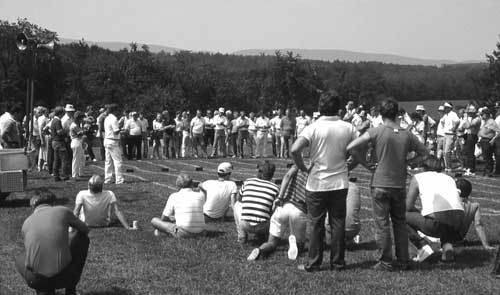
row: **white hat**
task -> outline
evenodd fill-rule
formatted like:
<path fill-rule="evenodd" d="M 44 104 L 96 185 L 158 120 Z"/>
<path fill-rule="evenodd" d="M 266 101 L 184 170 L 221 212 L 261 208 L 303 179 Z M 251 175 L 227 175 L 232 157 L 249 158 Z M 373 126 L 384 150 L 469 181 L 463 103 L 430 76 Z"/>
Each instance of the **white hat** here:
<path fill-rule="evenodd" d="M 476 113 L 477 111 L 474 105 L 470 105 L 467 110 L 468 113 Z"/>
<path fill-rule="evenodd" d="M 232 172 L 233 168 L 232 164 L 228 162 L 224 162 L 220 164 L 219 163 L 217 170 L 217 172 L 223 174 L 227 174 Z"/>
<path fill-rule="evenodd" d="M 443 107 L 442 105 L 438 107 L 438 111 L 444 111 L 444 105 Z"/>
<path fill-rule="evenodd" d="M 417 105 L 415 110 L 418 111 L 425 111 L 425 109 L 423 105 Z"/>
<path fill-rule="evenodd" d="M 68 112 L 69 111 L 76 111 L 73 105 L 71 104 L 66 104 L 65 108 L 64 110 Z"/>
<path fill-rule="evenodd" d="M 226 110 L 222 107 L 220 107 L 218 111 L 220 112 L 218 113 L 224 113 L 225 111 Z"/>
<path fill-rule="evenodd" d="M 318 118 L 320 116 L 320 112 L 313 112 L 313 118 Z"/>
<path fill-rule="evenodd" d="M 446 102 L 445 102 L 443 106 L 445 107 L 452 108 L 452 105 L 450 103 Z"/>

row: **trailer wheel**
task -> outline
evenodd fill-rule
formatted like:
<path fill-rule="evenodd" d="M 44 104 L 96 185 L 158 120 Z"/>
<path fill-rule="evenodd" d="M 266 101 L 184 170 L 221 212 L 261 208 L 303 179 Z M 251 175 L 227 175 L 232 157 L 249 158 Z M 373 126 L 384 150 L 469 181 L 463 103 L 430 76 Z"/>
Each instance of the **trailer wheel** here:
<path fill-rule="evenodd" d="M 6 193 L 8 192 L 4 193 L 0 192 L 0 203 L 2 203 L 5 199 L 6 198 L 10 195 L 10 193 Z"/>

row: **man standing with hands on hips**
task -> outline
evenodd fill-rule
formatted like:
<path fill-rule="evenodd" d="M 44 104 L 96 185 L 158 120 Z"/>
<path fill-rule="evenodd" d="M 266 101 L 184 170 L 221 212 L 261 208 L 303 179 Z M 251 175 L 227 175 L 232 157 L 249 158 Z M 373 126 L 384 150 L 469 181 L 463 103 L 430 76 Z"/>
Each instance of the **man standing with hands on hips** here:
<path fill-rule="evenodd" d="M 320 95 L 318 109 L 322 116 L 303 130 L 293 145 L 291 151 L 295 163 L 300 170 L 305 172 L 309 171 L 306 187 L 306 201 L 308 214 L 311 221 L 312 228 L 309 237 L 310 241 L 307 264 L 299 265 L 299 269 L 309 272 L 320 270 L 323 257 L 323 242 L 325 231 L 325 219 L 327 211 L 331 228 L 331 245 L 330 268 L 337 271 L 345 268 L 345 235 L 346 201 L 348 189 L 348 169 L 346 161 L 347 145 L 357 137 L 357 131 L 353 125 L 342 120 L 337 114 L 342 105 L 340 96 L 336 91 L 331 90 Z M 302 151 L 309 145 L 310 149 L 310 156 L 311 166 L 306 168 L 302 156 Z"/>

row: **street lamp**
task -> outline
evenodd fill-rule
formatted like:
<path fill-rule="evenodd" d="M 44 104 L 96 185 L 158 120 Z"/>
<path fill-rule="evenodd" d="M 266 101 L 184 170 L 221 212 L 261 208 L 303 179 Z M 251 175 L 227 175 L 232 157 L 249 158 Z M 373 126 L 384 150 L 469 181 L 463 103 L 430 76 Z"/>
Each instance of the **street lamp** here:
<path fill-rule="evenodd" d="M 34 39 L 30 39 L 23 33 L 19 33 L 16 38 L 16 44 L 17 48 L 21 51 L 27 51 L 30 58 L 31 72 L 27 80 L 26 103 L 26 114 L 27 122 L 29 122 L 29 128 L 24 127 L 27 131 L 28 134 L 27 147 L 30 152 L 32 148 L 32 141 L 31 139 L 33 131 L 33 114 L 35 94 L 34 92 L 35 86 L 35 77 L 37 62 L 37 49 L 44 49 L 53 50 L 55 43 L 53 40 L 47 43 L 40 43 L 39 40 Z"/>

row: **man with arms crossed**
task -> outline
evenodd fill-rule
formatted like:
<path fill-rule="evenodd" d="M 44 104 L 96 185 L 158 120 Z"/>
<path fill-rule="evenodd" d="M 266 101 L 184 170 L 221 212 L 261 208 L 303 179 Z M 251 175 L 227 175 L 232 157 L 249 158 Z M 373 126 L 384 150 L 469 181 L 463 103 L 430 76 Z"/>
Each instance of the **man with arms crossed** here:
<path fill-rule="evenodd" d="M 320 270 L 323 258 L 323 244 L 325 232 L 325 219 L 327 211 L 332 229 L 331 244 L 330 266 L 332 270 L 341 270 L 345 268 L 345 234 L 346 200 L 348 188 L 348 170 L 346 162 L 347 145 L 357 137 L 357 132 L 353 125 L 340 119 L 337 115 L 342 106 L 341 99 L 337 91 L 331 90 L 322 94 L 319 100 L 318 109 L 322 116 L 312 124 L 305 128 L 293 145 L 291 150 L 294 161 L 298 168 L 304 172 L 309 171 L 306 187 L 306 199 L 307 209 L 312 228 L 309 237 L 310 244 L 308 252 L 309 260 L 306 265 L 299 265 L 299 269 L 310 272 Z M 306 168 L 302 156 L 302 151 L 309 145 L 310 149 L 310 156 L 311 166 Z"/>
<path fill-rule="evenodd" d="M 394 236 L 397 262 L 394 266 L 403 270 L 408 269 L 409 265 L 408 238 L 405 215 L 406 211 L 405 201 L 406 197 L 406 184 L 407 166 L 419 163 L 427 157 L 428 153 L 423 143 L 421 143 L 415 135 L 400 126 L 396 121 L 398 113 L 398 103 L 389 97 L 381 103 L 380 110 L 384 123 L 378 127 L 370 129 L 361 136 L 348 145 L 347 150 L 352 154 L 356 161 L 360 163 L 369 170 L 374 170 L 366 161 L 365 157 L 360 157 L 359 149 L 367 146 L 370 142 L 373 144 L 378 161 L 372 178 L 371 191 L 376 228 L 376 240 L 380 254 L 379 262 L 375 266 L 375 270 L 393 270 L 392 246 L 390 228 L 391 220 Z M 416 152 L 415 157 L 408 160 L 407 156 L 412 151 Z"/>
<path fill-rule="evenodd" d="M 55 196 L 50 192 L 43 190 L 35 193 L 31 200 L 30 204 L 34 211 L 25 221 L 22 228 L 22 234 L 24 239 L 25 253 L 16 258 L 16 268 L 26 281 L 29 287 L 36 290 L 37 294 L 55 295 L 55 289 L 65 288 L 65 295 L 71 295 L 76 294 L 76 288 L 85 264 L 90 241 L 87 235 L 89 231 L 88 227 L 76 217 L 68 208 L 61 206 L 54 206 Z M 69 233 L 70 226 L 77 231 Z"/>

